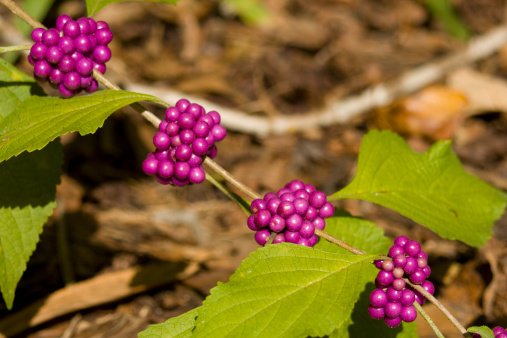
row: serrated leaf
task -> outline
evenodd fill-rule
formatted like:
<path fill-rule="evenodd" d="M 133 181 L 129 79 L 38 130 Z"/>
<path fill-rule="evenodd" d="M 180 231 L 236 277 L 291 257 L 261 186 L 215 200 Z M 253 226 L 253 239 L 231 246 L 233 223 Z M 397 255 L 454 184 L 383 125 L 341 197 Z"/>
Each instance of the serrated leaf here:
<path fill-rule="evenodd" d="M 42 150 L 31 153 L 24 153 L 0 164 L 0 286 L 6 305 L 10 309 L 13 303 L 15 288 L 26 268 L 26 263 L 33 252 L 38 241 L 43 225 L 51 214 L 56 204 L 55 200 L 56 186 L 60 180 L 62 160 L 62 149 L 59 141 L 54 141 Z"/>
<path fill-rule="evenodd" d="M 472 246 L 482 246 L 490 236 L 493 224 L 504 212 L 507 199 L 505 194 L 473 176 L 465 172 L 458 159 L 451 150 L 449 141 L 436 142 L 426 153 L 414 153 L 399 135 L 384 131 L 372 131 L 365 136 L 361 145 L 357 173 L 352 182 L 342 190 L 332 195 L 330 199 L 346 199 L 350 198 L 366 200 L 385 206 L 431 229 L 444 238 L 460 240 Z"/>
<path fill-rule="evenodd" d="M 252 253 L 241 265 L 231 277 L 228 283 L 219 283 L 204 302 L 196 322 L 196 328 L 192 334 L 196 337 L 293 337 L 322 336 L 330 333 L 348 317 L 365 283 L 364 271 L 374 256 L 347 255 L 330 253 L 302 246 L 285 243 L 281 243 L 261 248 Z"/>
<path fill-rule="evenodd" d="M 383 230 L 377 226 L 372 222 L 359 217 L 353 216 L 345 210 L 336 210 L 334 216 L 326 219 L 326 226 L 324 230 L 329 234 L 369 254 L 386 255 L 391 244 L 391 240 L 385 236 Z M 321 238 L 313 248 L 329 252 L 342 253 L 346 253 L 346 250 Z"/>
<path fill-rule="evenodd" d="M 375 337 L 390 338 L 418 338 L 416 322 L 409 323 L 403 322 L 401 323 L 403 324 L 395 328 L 391 328 L 387 327 L 383 320 L 376 320 L 371 318 L 368 313 L 367 309 L 370 303 L 369 298 L 370 293 L 375 289 L 374 283 L 370 282 L 360 296 L 359 300 L 355 305 L 352 314 L 344 325 L 333 332 L 330 336 L 330 338 L 367 338 Z"/>
<path fill-rule="evenodd" d="M 151 325 L 147 329 L 143 331 L 138 334 L 138 338 L 187 338 L 192 335 L 192 331 L 195 326 L 195 321 L 200 311 L 200 307 L 198 307 L 181 315 L 177 317 L 172 318 L 163 323 Z"/>
<path fill-rule="evenodd" d="M 170 4 L 176 4 L 181 0 L 86 0 L 87 12 L 90 17 L 96 14 L 99 10 L 112 3 L 119 2 L 133 1 L 146 2 L 158 2 Z"/>
<path fill-rule="evenodd" d="M 491 328 L 484 326 L 476 327 L 478 326 L 468 327 L 467 331 L 474 333 L 479 333 L 481 336 L 481 338 L 495 338 L 495 336 Z"/>
<path fill-rule="evenodd" d="M 0 162 L 19 154 L 26 150 L 30 152 L 34 150 L 40 149 L 59 136 L 71 132 L 77 131 L 82 135 L 92 133 L 102 126 L 105 119 L 117 109 L 138 101 L 151 101 L 163 104 L 162 100 L 150 95 L 121 91 L 105 90 L 89 95 L 68 99 L 53 97 L 43 97 L 33 96 L 28 98 L 18 105 L 15 111 L 0 122 Z"/>

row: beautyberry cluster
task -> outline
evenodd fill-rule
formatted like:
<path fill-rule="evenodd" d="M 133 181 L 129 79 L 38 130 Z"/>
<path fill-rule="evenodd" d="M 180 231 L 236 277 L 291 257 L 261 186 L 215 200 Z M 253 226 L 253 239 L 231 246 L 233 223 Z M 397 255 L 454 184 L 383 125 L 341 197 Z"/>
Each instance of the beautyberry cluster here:
<path fill-rule="evenodd" d="M 155 175 L 160 184 L 170 184 L 178 186 L 201 183 L 205 178 L 205 173 L 202 167 L 202 162 L 205 156 L 212 158 L 216 157 L 217 151 L 215 143 L 224 139 L 227 133 L 225 128 L 220 125 L 221 118 L 219 113 L 215 111 L 205 112 L 204 108 L 185 99 L 180 99 L 174 107 L 169 107 L 165 113 L 165 119 L 159 124 L 159 132 L 154 136 L 153 140 L 156 150 L 148 155 L 143 164 L 143 171 L 149 175 Z"/>
<path fill-rule="evenodd" d="M 58 88 L 63 97 L 72 97 L 83 89 L 87 92 L 95 92 L 99 85 L 92 75 L 93 68 L 104 74 L 106 70 L 105 63 L 111 59 L 111 52 L 107 45 L 112 41 L 113 35 L 106 22 L 102 21 L 97 22 L 91 18 L 83 17 L 75 21 L 65 14 L 59 16 L 56 21 L 56 28 L 45 29 L 37 28 L 32 31 L 31 36 L 34 44 L 31 48 L 28 60 L 34 67 L 34 77 L 43 82 L 48 81 L 52 87 Z"/>
<path fill-rule="evenodd" d="M 311 184 L 305 184 L 298 180 L 292 180 L 276 193 L 268 192 L 263 198 L 252 201 L 251 206 L 252 214 L 248 217 L 247 224 L 251 230 L 256 231 L 255 240 L 261 245 L 265 245 L 269 237 L 272 233 L 276 233 L 272 243 L 288 242 L 312 247 L 317 243 L 318 238 L 315 234 L 315 228 L 323 230 L 325 226 L 325 218 L 331 217 L 334 213 L 334 207 L 327 200 L 326 196 L 323 192 L 319 191 Z"/>
<path fill-rule="evenodd" d="M 376 278 L 375 283 L 376 288 L 370 295 L 370 305 L 368 309 L 369 315 L 374 319 L 384 319 L 386 325 L 393 328 L 398 326 L 402 321 L 411 322 L 415 320 L 417 316 L 417 312 L 415 308 L 412 304 L 416 301 L 421 305 L 425 302 L 425 297 L 418 291 L 414 289 L 405 282 L 404 278 L 408 278 L 413 284 L 419 285 L 431 294 L 434 294 L 434 287 L 432 283 L 426 280 L 429 276 L 431 271 L 427 261 L 427 254 L 421 250 L 421 246 L 416 240 L 411 240 L 404 236 L 400 236 L 395 239 L 394 244 L 390 249 L 388 255 L 392 260 L 378 260 L 374 262 L 375 266 L 380 270 Z"/>
<path fill-rule="evenodd" d="M 507 338 L 507 330 L 504 330 L 502 327 L 498 326 L 492 329 L 495 338 Z M 473 338 L 481 338 L 481 335 L 478 333 L 474 333 L 473 336 Z"/>

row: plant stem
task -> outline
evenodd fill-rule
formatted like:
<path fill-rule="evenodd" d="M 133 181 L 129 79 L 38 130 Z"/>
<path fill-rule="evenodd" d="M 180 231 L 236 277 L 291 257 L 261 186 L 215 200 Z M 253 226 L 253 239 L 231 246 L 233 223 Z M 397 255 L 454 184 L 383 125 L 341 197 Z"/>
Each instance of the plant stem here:
<path fill-rule="evenodd" d="M 0 47 L 0 53 L 12 52 L 26 50 L 30 50 L 33 44 L 25 44 L 23 45 L 10 46 L 4 47 Z"/>
<path fill-rule="evenodd" d="M 462 335 L 466 335 L 468 332 L 450 312 L 431 294 L 419 285 L 414 284 L 409 280 L 405 278 L 404 279 L 407 284 L 408 284 L 418 291 L 422 294 L 442 312 L 455 327 L 459 330 Z"/>
<path fill-rule="evenodd" d="M 21 8 L 11 0 L 0 0 L 0 3 L 4 4 L 10 11 L 19 17 L 27 23 L 34 28 L 42 28 L 46 29 L 47 28 Z"/>
<path fill-rule="evenodd" d="M 245 213 L 246 213 L 248 217 L 251 213 L 248 203 L 238 195 L 233 192 L 230 190 L 223 184 L 207 173 L 205 173 L 206 180 L 207 180 L 218 189 L 227 196 L 233 201 L 234 201 L 243 209 Z"/>
<path fill-rule="evenodd" d="M 436 325 L 432 320 L 430 316 L 428 315 L 417 301 L 415 301 L 413 305 L 417 310 L 423 317 L 427 322 L 433 330 L 437 336 L 437 337 L 441 338 L 445 338 Z"/>
<path fill-rule="evenodd" d="M 248 196 L 253 199 L 258 199 L 262 198 L 261 196 L 248 187 L 243 184 L 237 180 L 228 172 L 223 168 L 207 156 L 204 161 L 206 164 L 218 173 L 238 189 L 244 193 Z"/>
<path fill-rule="evenodd" d="M 330 242 L 335 244 L 355 254 L 363 255 L 367 253 L 352 246 L 347 243 L 342 241 L 339 239 L 335 237 L 330 235 L 322 230 L 316 228 L 315 230 L 315 234 L 329 241 Z"/>

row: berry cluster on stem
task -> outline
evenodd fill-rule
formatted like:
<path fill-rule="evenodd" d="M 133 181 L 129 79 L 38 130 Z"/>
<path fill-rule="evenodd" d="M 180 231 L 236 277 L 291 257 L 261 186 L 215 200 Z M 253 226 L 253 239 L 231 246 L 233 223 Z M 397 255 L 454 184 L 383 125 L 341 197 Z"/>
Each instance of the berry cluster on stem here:
<path fill-rule="evenodd" d="M 113 35 L 107 23 L 103 21 L 96 21 L 91 18 L 83 17 L 74 21 L 67 15 L 63 14 L 56 19 L 56 28 L 45 29 L 40 27 L 33 30 L 31 36 L 34 43 L 30 50 L 28 60 L 34 67 L 33 73 L 35 78 L 42 82 L 48 82 L 53 88 L 57 88 L 63 97 L 69 98 L 83 90 L 90 93 L 96 91 L 99 83 L 94 79 L 92 74 L 94 69 L 103 74 L 107 71 L 105 63 L 111 59 L 111 51 L 107 45 L 112 41 Z"/>
<path fill-rule="evenodd" d="M 216 143 L 224 139 L 227 133 L 225 128 L 220 125 L 221 118 L 219 113 L 215 111 L 205 112 L 204 108 L 185 99 L 180 99 L 174 107 L 169 107 L 165 113 L 165 119 L 159 123 L 159 132 L 154 136 L 153 140 L 156 150 L 148 155 L 143 164 L 143 171 L 149 175 L 155 175 L 160 184 L 170 184 L 178 186 L 201 183 L 205 178 L 205 173 L 202 165 L 203 159 L 207 156 L 213 159 L 217 153 Z"/>
<path fill-rule="evenodd" d="M 325 218 L 331 217 L 334 213 L 334 207 L 327 200 L 326 196 L 323 192 L 319 191 L 311 184 L 305 184 L 298 180 L 292 180 L 276 193 L 269 192 L 261 199 L 255 199 L 251 204 L 251 209 L 252 213 L 247 220 L 247 225 L 251 230 L 256 231 L 255 240 L 261 245 L 265 245 L 272 233 L 275 233 L 272 243 L 288 242 L 313 247 L 319 239 L 315 233 L 316 229 L 324 230 L 325 226 Z"/>
<path fill-rule="evenodd" d="M 395 239 L 394 244 L 390 249 L 388 255 L 392 259 L 378 260 L 374 262 L 375 266 L 380 270 L 376 277 L 375 284 L 376 288 L 370 295 L 370 305 L 368 309 L 370 317 L 377 319 L 383 319 L 388 327 L 397 327 L 402 321 L 411 322 L 415 320 L 417 316 L 417 311 L 413 305 L 414 301 L 421 305 L 425 302 L 425 297 L 418 291 L 408 285 L 405 279 L 416 285 L 420 285 L 424 289 L 430 294 L 434 294 L 434 287 L 432 283 L 426 280 L 429 276 L 431 271 L 427 261 L 427 254 L 421 250 L 421 246 L 416 240 L 411 240 L 404 236 L 400 236 Z"/>

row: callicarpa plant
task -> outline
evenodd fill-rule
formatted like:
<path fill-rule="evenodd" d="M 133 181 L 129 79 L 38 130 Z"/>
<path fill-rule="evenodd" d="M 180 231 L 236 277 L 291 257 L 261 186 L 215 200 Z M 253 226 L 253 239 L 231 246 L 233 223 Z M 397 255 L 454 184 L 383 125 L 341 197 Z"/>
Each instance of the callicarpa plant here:
<path fill-rule="evenodd" d="M 33 66 L 33 78 L 0 58 L 0 176 L 2 180 L 0 199 L 0 288 L 8 309 L 13 306 L 16 286 L 37 243 L 44 224 L 55 208 L 55 188 L 61 178 L 62 148 L 56 138 L 69 132 L 94 133 L 114 111 L 129 105 L 154 125 L 153 150 L 140 165 L 144 171 L 169 189 L 182 189 L 191 184 L 203 184 L 206 179 L 234 201 L 245 211 L 244 225 L 253 231 L 252 236 L 260 247 L 245 260 L 226 283 L 218 283 L 200 307 L 139 332 L 139 337 L 367 337 L 417 337 L 415 320 L 419 312 L 433 328 L 437 336 L 443 337 L 438 328 L 420 306 L 427 301 L 434 303 L 464 337 L 498 338 L 507 336 L 503 328 L 474 327 L 464 328 L 435 297 L 428 257 L 419 243 L 402 235 L 392 241 L 375 224 L 334 207 L 332 202 L 347 199 L 358 199 L 372 202 L 393 210 L 432 230 L 443 238 L 461 241 L 471 246 L 480 247 L 491 237 L 493 223 L 504 213 L 507 195 L 464 171 L 448 140 L 437 142 L 425 153 L 416 153 L 395 133 L 383 131 L 372 131 L 365 135 L 361 145 L 355 177 L 347 186 L 327 196 L 312 185 L 298 180 L 280 183 L 279 190 L 260 195 L 243 184 L 212 160 L 219 157 L 218 143 L 227 136 L 218 111 L 207 111 L 200 105 L 182 98 L 172 106 L 154 96 L 121 90 L 104 76 L 111 52 L 107 46 L 114 37 L 107 23 L 92 18 L 97 11 L 113 1 L 85 0 L 89 17 L 73 18 L 67 15 L 58 16 L 55 28 L 46 28 L 10 0 L 0 0 L 2 4 L 33 27 L 32 44 L 0 48 L 1 52 L 28 50 L 28 62 Z M 153 102 L 166 108 L 162 121 L 140 105 L 139 101 Z M 61 97 L 46 96 L 36 82 L 47 82 L 59 91 Z M 203 167 L 226 180 L 226 185 L 206 172 Z M 240 195 L 230 191 L 230 184 L 239 191 Z M 100 82 L 106 90 L 97 90 Z"/>

